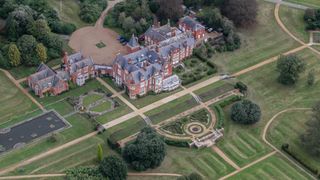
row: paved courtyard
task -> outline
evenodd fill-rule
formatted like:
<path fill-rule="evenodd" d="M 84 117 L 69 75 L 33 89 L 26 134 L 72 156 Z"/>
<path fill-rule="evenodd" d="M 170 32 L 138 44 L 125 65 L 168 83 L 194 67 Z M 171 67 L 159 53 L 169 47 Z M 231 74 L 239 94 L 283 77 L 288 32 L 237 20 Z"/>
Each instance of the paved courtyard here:
<path fill-rule="evenodd" d="M 51 133 L 56 131 L 61 130 L 69 126 L 69 124 L 63 119 L 54 111 L 51 111 L 24 122 L 15 125 L 10 128 L 0 129 L 0 154 L 8 151 L 14 149 L 21 147 L 37 139 L 45 136 Z"/>

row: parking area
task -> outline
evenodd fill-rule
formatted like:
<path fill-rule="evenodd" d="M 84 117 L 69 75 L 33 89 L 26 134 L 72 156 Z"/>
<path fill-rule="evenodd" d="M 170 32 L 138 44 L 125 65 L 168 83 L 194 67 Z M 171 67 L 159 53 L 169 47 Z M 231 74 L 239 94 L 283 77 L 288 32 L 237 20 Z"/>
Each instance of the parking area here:
<path fill-rule="evenodd" d="M 31 142 L 44 137 L 54 132 L 56 132 L 71 126 L 67 121 L 62 118 L 59 114 L 54 111 L 50 111 L 38 116 L 31 119 L 4 129 L 0 129 L 0 154 L 4 153 L 8 151 L 22 147 Z"/>

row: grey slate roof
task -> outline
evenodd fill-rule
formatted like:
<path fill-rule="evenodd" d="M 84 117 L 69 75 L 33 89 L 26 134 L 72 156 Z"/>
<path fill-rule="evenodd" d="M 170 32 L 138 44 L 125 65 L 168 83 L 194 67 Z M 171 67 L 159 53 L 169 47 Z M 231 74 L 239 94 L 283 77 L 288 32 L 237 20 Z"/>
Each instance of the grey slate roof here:
<path fill-rule="evenodd" d="M 132 47 L 136 47 L 140 46 L 138 42 L 138 38 L 133 35 L 135 34 L 133 34 L 129 42 L 128 41 L 128 46 Z"/>
<path fill-rule="evenodd" d="M 70 72 L 71 74 L 85 67 L 92 66 L 94 66 L 94 63 L 92 58 L 91 57 L 87 58 L 83 58 L 82 54 L 81 53 L 81 52 L 73 54 L 67 57 L 69 57 L 70 68 Z"/>
<path fill-rule="evenodd" d="M 148 36 L 154 40 L 158 41 L 160 42 L 172 37 L 171 34 L 172 31 L 175 31 L 176 34 L 178 34 L 182 32 L 176 28 L 173 27 L 173 28 L 168 24 L 165 25 L 157 28 L 153 27 L 151 27 L 146 31 L 144 35 L 147 36 Z"/>
<path fill-rule="evenodd" d="M 188 16 L 184 16 L 186 17 L 181 18 L 181 22 L 187 25 L 193 29 L 194 30 L 205 29 L 205 27 L 200 23 L 194 19 Z"/>

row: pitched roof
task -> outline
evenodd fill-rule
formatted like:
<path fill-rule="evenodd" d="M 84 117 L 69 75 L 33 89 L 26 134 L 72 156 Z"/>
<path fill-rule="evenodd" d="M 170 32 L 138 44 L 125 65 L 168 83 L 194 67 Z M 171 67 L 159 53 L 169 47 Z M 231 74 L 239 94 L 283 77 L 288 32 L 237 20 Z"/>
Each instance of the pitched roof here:
<path fill-rule="evenodd" d="M 136 47 L 140 46 L 138 42 L 138 38 L 134 36 L 136 35 L 133 34 L 130 40 L 127 45 L 131 47 Z"/>
<path fill-rule="evenodd" d="M 186 16 L 182 18 L 181 19 L 180 21 L 188 26 L 194 30 L 205 29 L 205 27 L 200 23 L 194 19 L 188 16 Z"/>

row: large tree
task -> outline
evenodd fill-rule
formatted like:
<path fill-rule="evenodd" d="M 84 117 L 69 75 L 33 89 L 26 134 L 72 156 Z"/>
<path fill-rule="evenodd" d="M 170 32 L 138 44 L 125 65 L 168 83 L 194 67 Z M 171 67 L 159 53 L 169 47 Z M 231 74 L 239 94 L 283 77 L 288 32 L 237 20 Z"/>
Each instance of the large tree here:
<path fill-rule="evenodd" d="M 99 168 L 102 174 L 106 177 L 111 180 L 125 180 L 127 176 L 127 167 L 124 161 L 118 157 L 116 156 L 111 156 L 104 158 L 101 162 Z"/>
<path fill-rule="evenodd" d="M 33 65 L 37 65 L 40 63 L 37 57 L 36 48 L 37 44 L 38 44 L 35 38 L 31 35 L 24 35 L 20 37 L 17 42 L 18 47 L 21 53 L 22 61 L 25 65 L 31 66 Z"/>
<path fill-rule="evenodd" d="M 40 62 L 45 63 L 47 60 L 47 50 L 45 46 L 41 43 L 39 43 L 38 45 L 37 43 L 36 50 L 37 56 L 40 61 Z"/>
<path fill-rule="evenodd" d="M 160 20 L 165 21 L 166 21 L 169 19 L 173 21 L 178 21 L 183 15 L 183 10 L 182 6 L 183 2 L 182 0 L 169 0 L 171 1 L 165 0 L 158 0 L 159 8 L 157 12 L 157 16 L 158 16 Z"/>
<path fill-rule="evenodd" d="M 261 117 L 261 111 L 260 107 L 256 104 L 248 100 L 243 100 L 241 101 L 236 103 L 232 106 L 231 111 L 231 119 L 236 122 L 242 124 L 253 124 L 259 121 Z"/>
<path fill-rule="evenodd" d="M 292 85 L 296 83 L 298 80 L 301 72 L 302 73 L 305 69 L 305 62 L 295 55 L 288 55 L 286 56 L 280 56 L 277 63 L 277 69 L 280 74 L 279 75 L 278 80 L 281 84 L 288 85 Z"/>
<path fill-rule="evenodd" d="M 155 130 L 150 127 L 145 127 L 147 128 L 142 129 L 135 141 L 125 146 L 123 153 L 124 158 L 135 170 L 139 171 L 143 171 L 148 169 L 149 168 L 155 168 L 159 166 L 161 164 L 165 157 L 166 152 L 164 140 L 157 134 Z"/>
<path fill-rule="evenodd" d="M 11 66 L 15 67 L 19 65 L 20 65 L 21 61 L 21 54 L 17 46 L 15 45 L 17 44 L 11 43 L 9 46 L 8 50 L 8 54 L 7 55 L 9 59 L 9 61 L 11 65 Z"/>
<path fill-rule="evenodd" d="M 251 25 L 255 23 L 256 21 L 257 14 L 258 8 L 258 3 L 254 0 L 224 0 L 221 7 L 222 14 L 224 15 L 233 21 L 236 26 L 246 27 Z"/>
<path fill-rule="evenodd" d="M 42 19 L 39 19 L 35 21 L 31 27 L 30 30 L 29 30 L 32 35 L 38 40 L 42 42 L 46 37 L 47 35 L 48 37 L 51 31 L 48 25 L 46 20 Z"/>
<path fill-rule="evenodd" d="M 319 157 L 320 157 L 320 113 L 320 102 L 317 102 L 314 106 L 312 110 L 312 116 L 310 120 L 306 123 L 307 127 L 307 129 L 301 137 L 301 142 L 304 148 L 307 151 L 312 155 Z"/>

